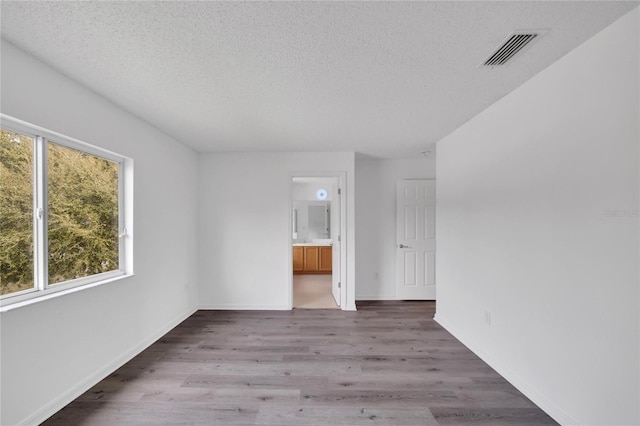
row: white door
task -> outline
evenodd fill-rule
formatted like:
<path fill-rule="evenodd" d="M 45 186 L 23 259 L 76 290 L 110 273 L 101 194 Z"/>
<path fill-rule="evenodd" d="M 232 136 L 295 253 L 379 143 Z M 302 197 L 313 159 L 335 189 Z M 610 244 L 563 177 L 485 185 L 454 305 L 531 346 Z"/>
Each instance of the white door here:
<path fill-rule="evenodd" d="M 436 249 L 435 230 L 435 180 L 398 180 L 397 190 L 397 298 L 405 300 L 435 300 L 436 296 L 435 279 L 435 253 Z"/>
<path fill-rule="evenodd" d="M 341 225 L 340 221 L 341 211 L 341 193 L 337 182 L 333 184 L 333 199 L 331 204 L 330 217 L 330 230 L 333 247 L 332 254 L 332 294 L 338 306 L 341 306 L 341 291 L 340 287 L 341 273 L 341 240 Z"/>

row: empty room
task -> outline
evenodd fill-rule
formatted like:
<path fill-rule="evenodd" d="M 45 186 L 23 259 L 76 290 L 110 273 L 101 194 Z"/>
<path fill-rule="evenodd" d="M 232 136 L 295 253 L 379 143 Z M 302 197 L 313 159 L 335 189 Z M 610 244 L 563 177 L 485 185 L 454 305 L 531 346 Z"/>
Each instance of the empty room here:
<path fill-rule="evenodd" d="M 638 426 L 640 422 L 640 15 L 638 1 L 428 1 L 419 2 L 2 1 L 0 8 L 0 425 L 565 425 Z"/>

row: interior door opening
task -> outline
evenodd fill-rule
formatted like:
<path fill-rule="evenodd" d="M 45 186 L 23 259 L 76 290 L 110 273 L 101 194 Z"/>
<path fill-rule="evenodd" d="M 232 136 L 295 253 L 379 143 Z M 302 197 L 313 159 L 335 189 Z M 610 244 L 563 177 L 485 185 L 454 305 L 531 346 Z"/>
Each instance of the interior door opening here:
<path fill-rule="evenodd" d="M 292 286 L 292 308 L 297 309 L 341 309 L 341 235 L 341 200 L 340 179 L 336 177 L 292 177 L 291 196 Z"/>

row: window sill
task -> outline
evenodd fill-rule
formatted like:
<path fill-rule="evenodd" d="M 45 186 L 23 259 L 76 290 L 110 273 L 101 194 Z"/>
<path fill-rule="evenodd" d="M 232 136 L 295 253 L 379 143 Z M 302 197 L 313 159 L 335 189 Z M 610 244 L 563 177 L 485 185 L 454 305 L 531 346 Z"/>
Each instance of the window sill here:
<path fill-rule="evenodd" d="M 35 304 L 44 301 L 64 296 L 70 294 L 99 286 L 124 279 L 135 276 L 131 273 L 123 273 L 125 274 L 110 277 L 105 279 L 74 287 L 46 293 L 40 296 L 36 296 L 26 299 L 14 302 L 8 302 L 8 300 L 3 301 L 0 307 L 0 313 L 8 312 L 12 310 L 21 308 Z"/>

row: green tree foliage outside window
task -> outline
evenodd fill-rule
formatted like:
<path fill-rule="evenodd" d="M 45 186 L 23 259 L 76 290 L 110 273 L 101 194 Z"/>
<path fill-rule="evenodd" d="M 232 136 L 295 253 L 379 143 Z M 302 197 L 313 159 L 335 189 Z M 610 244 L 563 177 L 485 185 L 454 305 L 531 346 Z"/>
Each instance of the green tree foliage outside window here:
<path fill-rule="evenodd" d="M 48 143 L 48 251 L 49 277 L 50 284 L 118 269 L 119 252 L 118 245 L 118 164 L 75 150 L 52 143 Z"/>
<path fill-rule="evenodd" d="M 7 131 L 3 129 L 0 134 L 0 294 L 6 294 L 28 289 L 34 287 L 33 272 L 33 139 L 14 132 Z"/>
<path fill-rule="evenodd" d="M 50 284 L 119 269 L 118 209 L 118 164 L 86 153 L 49 142 L 47 146 L 48 198 L 48 255 L 47 264 Z M 34 287 L 33 267 L 33 139 L 1 129 L 0 153 L 0 294 L 4 295 Z"/>

